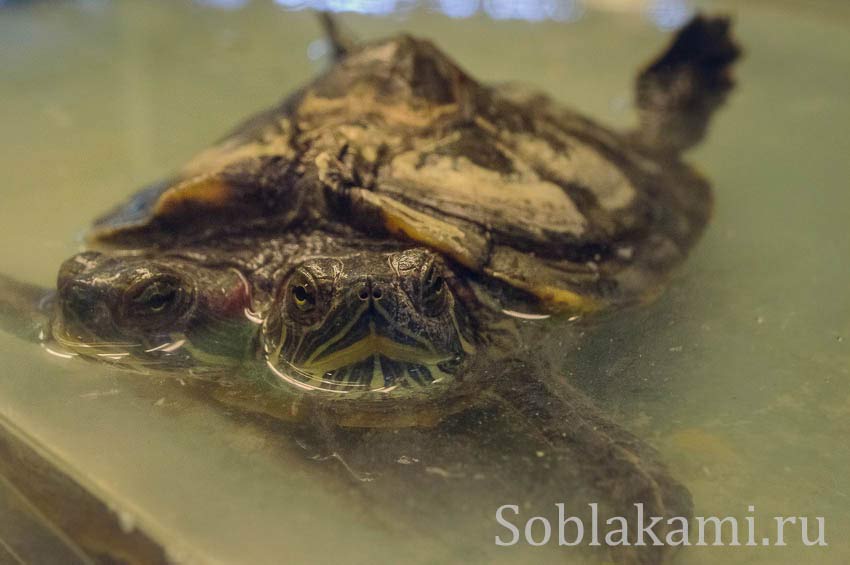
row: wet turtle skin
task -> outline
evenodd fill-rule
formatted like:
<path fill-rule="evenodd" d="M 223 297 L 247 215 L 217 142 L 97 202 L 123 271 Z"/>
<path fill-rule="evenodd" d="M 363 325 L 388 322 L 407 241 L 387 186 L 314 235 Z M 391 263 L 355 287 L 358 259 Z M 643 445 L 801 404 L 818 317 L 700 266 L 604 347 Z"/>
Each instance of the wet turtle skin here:
<path fill-rule="evenodd" d="M 551 315 L 575 316 L 635 303 L 653 295 L 697 240 L 711 215 L 711 191 L 706 181 L 681 159 L 682 152 L 703 138 L 709 118 L 731 90 L 730 66 L 738 54 L 725 19 L 699 16 L 679 32 L 668 49 L 637 77 L 640 128 L 625 133 L 611 131 L 537 93 L 479 84 L 428 41 L 405 36 L 359 45 L 341 38 L 329 24 L 337 59 L 327 72 L 276 107 L 252 118 L 167 180 L 148 187 L 96 222 L 89 236 L 94 249 L 71 258 L 61 267 L 55 291 L 43 291 L 4 277 L 0 281 L 0 310 L 5 326 L 76 355 L 142 372 L 165 371 L 229 384 L 227 404 L 289 420 L 315 419 L 340 428 L 428 427 L 473 407 L 490 406 L 526 423 L 528 431 L 560 457 L 578 461 L 587 482 L 604 494 L 617 515 L 632 516 L 634 503 L 643 503 L 649 516 L 691 516 L 691 495 L 667 470 L 654 449 L 607 419 L 519 337 L 524 323 Z M 670 547 L 619 547 L 613 558 L 622 563 L 660 563 L 671 557 Z"/>

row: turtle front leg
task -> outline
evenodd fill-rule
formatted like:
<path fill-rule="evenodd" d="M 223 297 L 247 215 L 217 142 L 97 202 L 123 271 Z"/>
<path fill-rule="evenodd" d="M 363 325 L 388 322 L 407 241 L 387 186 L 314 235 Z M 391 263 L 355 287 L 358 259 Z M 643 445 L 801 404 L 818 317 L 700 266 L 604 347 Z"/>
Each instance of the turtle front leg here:
<path fill-rule="evenodd" d="M 549 377 L 549 371 L 517 362 L 493 384 L 492 389 L 503 406 L 517 414 L 537 437 L 546 444 L 555 456 L 578 466 L 582 475 L 603 498 L 600 502 L 609 509 L 611 515 L 625 518 L 628 524 L 628 545 L 609 545 L 610 554 L 615 563 L 653 565 L 667 562 L 675 548 L 665 542 L 668 531 L 681 529 L 681 522 L 691 519 L 693 506 L 690 492 L 669 473 L 656 450 L 606 417 L 584 394 L 566 383 Z M 644 536 L 644 545 L 635 545 L 637 529 L 637 504 L 643 504 L 644 526 L 654 517 L 662 518 L 652 530 L 664 545 L 654 545 L 651 538 Z M 605 533 L 613 529 L 620 529 L 619 525 L 608 526 L 600 519 L 599 540 L 605 540 Z M 681 518 L 670 525 L 667 520 L 675 517 Z"/>

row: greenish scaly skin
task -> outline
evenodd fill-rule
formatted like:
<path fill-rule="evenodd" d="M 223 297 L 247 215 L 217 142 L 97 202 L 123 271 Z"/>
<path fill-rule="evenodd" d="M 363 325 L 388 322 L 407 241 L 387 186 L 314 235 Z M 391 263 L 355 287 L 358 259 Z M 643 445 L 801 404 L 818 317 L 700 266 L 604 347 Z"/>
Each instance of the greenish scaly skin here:
<path fill-rule="evenodd" d="M 5 329 L 66 354 L 144 372 L 159 371 L 241 383 L 242 391 L 229 389 L 222 401 L 287 420 L 318 419 L 342 428 L 434 426 L 444 417 L 475 407 L 492 406 L 511 413 L 558 457 L 578 462 L 588 482 L 604 494 L 615 515 L 632 516 L 634 503 L 644 503 L 647 516 L 691 516 L 689 492 L 671 476 L 652 448 L 606 418 L 518 338 L 518 319 L 590 313 L 651 298 L 698 239 L 710 216 L 712 196 L 707 182 L 682 160 L 682 153 L 703 138 L 710 118 L 732 88 L 730 69 L 739 52 L 726 19 L 698 16 L 677 35 L 668 49 L 639 75 L 637 87 L 641 126 L 634 132 L 611 131 L 537 93 L 480 85 L 429 42 L 404 36 L 362 45 L 344 39 L 329 18 L 325 20 L 337 60 L 327 72 L 275 108 L 254 116 L 167 181 L 152 185 L 94 224 L 92 245 L 106 250 L 77 254 L 62 265 L 54 291 L 0 277 L 0 321 Z M 671 557 L 669 547 L 621 547 L 613 556 L 618 563 L 656 564 Z"/>

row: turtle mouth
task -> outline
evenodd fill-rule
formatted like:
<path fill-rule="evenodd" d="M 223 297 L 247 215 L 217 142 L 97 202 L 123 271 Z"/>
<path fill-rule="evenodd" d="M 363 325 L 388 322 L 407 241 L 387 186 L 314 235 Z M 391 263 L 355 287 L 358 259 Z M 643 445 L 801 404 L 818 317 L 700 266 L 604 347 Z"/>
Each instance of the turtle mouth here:
<path fill-rule="evenodd" d="M 284 369 L 272 359 L 268 359 L 268 365 L 279 378 L 300 389 L 308 391 L 324 391 L 343 394 L 355 392 L 389 393 L 397 390 L 412 391 L 433 385 L 448 384 L 454 381 L 457 369 L 461 364 L 462 359 L 450 359 L 437 363 L 432 363 L 394 359 L 379 353 L 375 353 L 354 362 L 331 370 L 322 372 L 309 367 L 298 367 L 284 362 Z"/>
<path fill-rule="evenodd" d="M 397 391 L 411 392 L 435 386 L 444 386 L 457 380 L 462 373 L 468 357 L 473 351 L 472 345 L 461 339 L 444 344 L 437 344 L 416 328 L 402 323 L 379 305 L 373 302 L 360 307 L 357 311 L 348 313 L 349 322 L 332 335 L 304 336 L 295 344 L 284 325 L 278 347 L 267 353 L 267 363 L 275 375 L 288 384 L 307 391 L 324 391 L 341 394 L 357 392 L 386 393 Z"/>

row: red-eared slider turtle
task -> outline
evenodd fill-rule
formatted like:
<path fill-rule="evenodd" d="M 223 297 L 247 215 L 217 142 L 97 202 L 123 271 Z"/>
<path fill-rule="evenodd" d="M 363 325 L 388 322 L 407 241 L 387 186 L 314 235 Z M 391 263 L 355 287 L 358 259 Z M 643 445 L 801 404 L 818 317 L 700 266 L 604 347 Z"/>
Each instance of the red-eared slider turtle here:
<path fill-rule="evenodd" d="M 138 369 L 245 375 L 251 386 L 274 384 L 266 395 L 249 394 L 251 409 L 295 419 L 319 413 L 335 425 L 351 427 L 427 426 L 475 404 L 494 403 L 519 414 L 551 449 L 581 461 L 588 477 L 624 516 L 640 501 L 650 516 L 690 515 L 690 497 L 647 446 L 600 415 L 583 396 L 561 380 L 517 334 L 522 318 L 584 314 L 650 297 L 700 236 L 710 214 L 711 194 L 707 182 L 681 160 L 681 153 L 703 137 L 709 118 L 731 89 L 730 67 L 738 54 L 726 19 L 698 16 L 679 32 L 668 49 L 639 75 L 637 93 L 640 127 L 624 134 L 606 129 L 541 95 L 479 84 L 429 42 L 405 36 L 359 45 L 343 40 L 326 19 L 337 59 L 328 71 L 277 107 L 251 118 L 228 137 L 200 155 L 172 179 L 145 189 L 94 225 L 90 241 L 112 249 L 81 253 L 62 265 L 55 294 L 2 278 L 2 312 L 13 328 L 66 352 Z M 658 563 L 668 554 L 664 547 L 624 548 L 622 562 Z"/>

